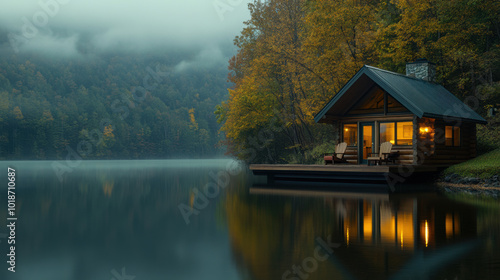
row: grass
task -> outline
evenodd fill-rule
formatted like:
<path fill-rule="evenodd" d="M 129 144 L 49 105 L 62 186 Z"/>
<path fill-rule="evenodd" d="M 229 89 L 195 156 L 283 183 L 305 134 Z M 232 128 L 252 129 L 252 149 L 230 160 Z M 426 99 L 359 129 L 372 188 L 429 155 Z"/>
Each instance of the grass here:
<path fill-rule="evenodd" d="M 497 149 L 477 157 L 473 159 L 450 167 L 444 170 L 443 174 L 446 175 L 450 174 L 455 173 L 463 177 L 487 178 L 500 174 L 500 149 Z"/>

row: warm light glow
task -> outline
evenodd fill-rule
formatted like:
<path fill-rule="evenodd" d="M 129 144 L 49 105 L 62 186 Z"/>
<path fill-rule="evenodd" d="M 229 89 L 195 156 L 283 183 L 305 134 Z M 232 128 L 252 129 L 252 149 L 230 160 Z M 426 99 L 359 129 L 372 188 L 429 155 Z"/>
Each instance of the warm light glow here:
<path fill-rule="evenodd" d="M 349 246 L 349 229 L 347 226 L 346 240 L 347 246 Z"/>
<path fill-rule="evenodd" d="M 452 214 L 448 214 L 450 213 L 446 214 L 445 223 L 445 230 L 447 239 L 453 237 L 453 218 Z"/>
<path fill-rule="evenodd" d="M 363 210 L 363 230 L 364 240 L 367 241 L 371 241 L 372 239 L 372 205 L 370 202 L 364 201 Z"/>
<path fill-rule="evenodd" d="M 386 205 L 381 205 L 380 210 L 380 233 L 382 241 L 383 242 L 388 242 L 386 243 L 392 242 L 399 236 L 399 232 L 400 231 L 396 232 L 395 223 L 395 219 L 394 214 L 391 210 L 390 206 Z"/>
<path fill-rule="evenodd" d="M 428 247 L 429 235 L 428 222 L 429 221 L 425 220 L 425 246 Z"/>
<path fill-rule="evenodd" d="M 430 127 L 420 127 L 420 133 L 428 133 L 432 130 L 431 129 Z"/>
<path fill-rule="evenodd" d="M 404 241 L 403 236 L 403 231 L 401 231 L 401 249 L 403 249 L 403 239 Z"/>
<path fill-rule="evenodd" d="M 394 145 L 395 143 L 395 141 L 394 140 L 390 140 L 389 142 Z"/>
<path fill-rule="evenodd" d="M 345 131 L 348 132 L 350 130 L 347 128 L 345 128 Z"/>

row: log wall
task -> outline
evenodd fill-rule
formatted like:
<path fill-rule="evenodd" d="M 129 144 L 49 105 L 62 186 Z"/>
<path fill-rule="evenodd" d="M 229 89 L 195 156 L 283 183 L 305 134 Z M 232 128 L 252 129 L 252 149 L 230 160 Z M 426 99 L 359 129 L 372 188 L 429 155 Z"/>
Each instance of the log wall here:
<path fill-rule="evenodd" d="M 462 162 L 470 159 L 476 156 L 476 124 L 469 122 L 450 123 L 441 119 L 425 118 L 417 118 L 416 115 L 413 119 L 413 146 L 393 146 L 392 151 L 399 151 L 400 155 L 395 164 L 435 165 L 450 165 Z M 461 145 L 458 147 L 445 146 L 445 125 L 460 126 Z M 349 164 L 358 164 L 358 147 L 347 147 L 345 155 L 344 155 Z M 342 127 L 338 124 L 339 139 L 342 139 Z M 425 127 L 429 128 L 428 132 L 419 129 Z M 378 126 L 379 121 L 375 121 L 375 125 Z"/>
<path fill-rule="evenodd" d="M 344 156 L 348 162 L 348 163 L 353 164 L 358 164 L 358 151 L 357 147 L 347 147 L 346 152 Z"/>
<path fill-rule="evenodd" d="M 417 164 L 428 165 L 451 165 L 466 161 L 476 156 L 476 124 L 469 122 L 456 122 L 450 123 L 440 119 L 432 120 L 433 130 L 432 136 L 426 137 L 419 135 L 418 150 L 418 160 Z M 445 146 L 445 126 L 460 126 L 460 146 Z M 428 124 L 430 121 L 423 119 L 419 119 L 419 124 Z"/>

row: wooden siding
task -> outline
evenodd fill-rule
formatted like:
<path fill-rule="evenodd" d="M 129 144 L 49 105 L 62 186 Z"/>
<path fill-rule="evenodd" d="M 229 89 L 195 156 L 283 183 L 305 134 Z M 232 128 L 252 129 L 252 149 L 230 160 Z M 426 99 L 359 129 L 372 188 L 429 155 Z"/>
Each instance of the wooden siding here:
<path fill-rule="evenodd" d="M 358 149 L 357 147 L 353 147 L 349 146 L 348 148 L 347 146 L 346 152 L 344 156 L 346 159 L 348 163 L 353 164 L 358 164 Z"/>
<path fill-rule="evenodd" d="M 451 123 L 438 119 L 432 121 L 434 130 L 431 137 L 426 138 L 424 137 L 419 137 L 418 150 L 419 156 L 423 156 L 424 160 L 419 160 L 418 164 L 429 165 L 450 165 L 466 161 L 476 156 L 476 123 L 464 122 L 459 123 L 455 122 Z M 445 126 L 460 126 L 460 146 L 456 147 L 448 146 L 445 145 Z M 428 124 L 428 121 L 421 119 L 420 123 Z"/>
<path fill-rule="evenodd" d="M 399 151 L 400 155 L 395 164 L 414 165 L 450 165 L 462 162 L 470 159 L 476 156 L 476 124 L 470 122 L 454 123 L 446 122 L 442 119 L 424 118 L 419 118 L 415 116 L 413 119 L 413 145 L 409 146 L 393 146 L 392 151 L 394 152 Z M 457 147 L 450 147 L 445 145 L 445 125 L 454 125 L 460 127 L 461 146 Z M 358 147 L 348 146 L 344 156 L 349 164 L 359 164 L 358 159 Z M 379 117 L 375 118 L 366 118 L 371 121 L 375 121 L 375 125 L 378 125 L 380 121 L 396 121 L 409 120 L 408 117 L 391 118 L 390 116 Z M 341 121 L 337 122 L 339 135 L 339 139 L 342 139 L 342 124 L 356 122 L 360 119 L 349 118 L 345 118 Z M 420 131 L 420 127 L 428 127 L 430 131 L 426 132 Z"/>
<path fill-rule="evenodd" d="M 408 147 L 402 146 L 393 146 L 392 151 L 393 152 L 399 151 L 400 156 L 399 157 L 396 161 L 396 164 L 412 165 L 414 163 L 413 146 L 414 145 L 410 146 L 406 146 Z"/>
<path fill-rule="evenodd" d="M 344 118 L 338 123 L 339 139 L 343 139 L 343 135 L 342 125 L 345 123 L 357 123 L 359 128 L 359 123 L 366 121 L 373 121 L 376 128 L 375 127 L 376 138 L 374 142 L 377 148 L 373 151 L 377 153 L 380 145 L 378 135 L 379 131 L 378 127 L 380 124 L 380 122 L 393 121 L 411 121 L 415 119 L 413 115 L 405 114 L 401 115 L 390 115 L 368 116 L 364 116 Z M 393 146 L 392 152 L 400 151 L 400 157 L 396 160 L 396 164 L 414 164 L 414 155 L 413 148 L 415 144 L 411 146 Z M 346 160 L 351 164 L 358 164 L 358 147 L 348 146 L 345 155 Z M 414 132 L 415 130 L 415 123 L 414 125 Z M 415 138 L 415 132 L 414 135 Z"/>
<path fill-rule="evenodd" d="M 429 118 L 416 118 L 415 123 L 417 124 L 414 128 L 414 163 L 418 165 L 429 164 L 429 159 L 433 157 L 435 153 L 435 119 Z M 421 132 L 419 128 L 424 128 L 429 127 L 429 132 Z"/>

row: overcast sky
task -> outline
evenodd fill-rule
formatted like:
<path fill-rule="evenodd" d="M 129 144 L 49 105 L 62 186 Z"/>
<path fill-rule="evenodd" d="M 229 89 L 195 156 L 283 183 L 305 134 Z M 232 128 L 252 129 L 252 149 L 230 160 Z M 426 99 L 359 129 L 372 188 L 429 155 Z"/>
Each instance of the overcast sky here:
<path fill-rule="evenodd" d="M 189 50 L 196 51 L 199 57 L 208 57 L 215 60 L 219 56 L 228 56 L 222 52 L 231 48 L 234 37 L 239 34 L 249 16 L 247 5 L 248 0 L 114 0 L 18 0 L 14 1 L 3 1 L 0 5 L 0 28 L 9 34 L 10 42 L 8 47 L 17 52 L 38 52 L 61 56 L 81 56 L 87 52 L 94 53 L 114 51 L 141 52 L 149 53 L 159 50 Z"/>

